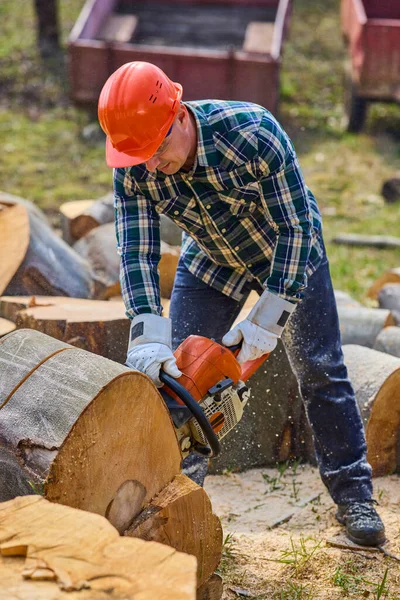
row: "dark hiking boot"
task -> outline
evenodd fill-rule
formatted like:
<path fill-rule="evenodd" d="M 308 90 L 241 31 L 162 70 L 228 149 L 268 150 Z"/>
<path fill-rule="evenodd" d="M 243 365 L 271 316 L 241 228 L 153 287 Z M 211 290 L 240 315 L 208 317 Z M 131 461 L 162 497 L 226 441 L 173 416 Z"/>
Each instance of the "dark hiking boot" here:
<path fill-rule="evenodd" d="M 377 501 L 369 500 L 370 501 L 354 502 L 342 505 L 338 505 L 338 510 L 336 514 L 336 519 L 343 525 L 345 525 L 348 538 L 355 543 L 364 546 L 379 546 L 386 541 L 385 534 L 385 529 L 382 521 L 374 507 Z"/>

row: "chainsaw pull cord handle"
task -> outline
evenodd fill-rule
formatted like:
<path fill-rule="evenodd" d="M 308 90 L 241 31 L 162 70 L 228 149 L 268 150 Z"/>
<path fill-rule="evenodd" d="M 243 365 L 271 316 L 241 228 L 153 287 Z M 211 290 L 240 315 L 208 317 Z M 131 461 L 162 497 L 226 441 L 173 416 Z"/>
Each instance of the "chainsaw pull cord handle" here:
<path fill-rule="evenodd" d="M 197 403 L 188 390 L 184 387 L 173 377 L 160 370 L 159 378 L 164 383 L 177 395 L 191 412 L 197 421 L 203 432 L 206 439 L 209 444 L 211 452 L 198 452 L 210 458 L 218 456 L 220 454 L 221 448 L 219 441 L 214 431 L 201 406 Z"/>
<path fill-rule="evenodd" d="M 267 353 L 256 359 L 247 361 L 241 365 L 241 381 L 245 382 L 253 375 L 269 356 L 271 353 Z M 236 358 L 242 346 L 242 341 L 235 345 L 227 347 L 234 355 Z"/>

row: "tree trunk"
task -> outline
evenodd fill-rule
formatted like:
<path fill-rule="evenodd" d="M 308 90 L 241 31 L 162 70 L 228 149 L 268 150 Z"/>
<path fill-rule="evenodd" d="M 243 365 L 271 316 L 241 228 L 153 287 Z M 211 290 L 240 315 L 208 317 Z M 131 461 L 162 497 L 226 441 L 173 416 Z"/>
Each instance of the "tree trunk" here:
<path fill-rule="evenodd" d="M 376 282 L 374 282 L 368 291 L 368 297 L 376 299 L 380 290 L 385 284 L 392 283 L 400 283 L 400 266 L 389 270 L 384 273 Z"/>
<path fill-rule="evenodd" d="M 368 460 L 372 466 L 375 477 L 391 473 L 400 467 L 400 459 L 398 452 L 400 437 L 400 365 L 399 359 L 371 349 L 355 345 L 346 345 L 344 349 L 345 362 L 353 385 L 365 428 L 368 448 Z"/>
<path fill-rule="evenodd" d="M 44 59 L 51 57 L 52 55 L 60 50 L 59 37 L 59 30 L 57 8 L 57 0 L 35 0 L 35 6 L 37 22 L 38 40 L 38 45 L 41 56 Z"/>
<path fill-rule="evenodd" d="M 167 546 L 119 536 L 117 531 L 102 517 L 68 507 L 50 503 L 37 496 L 21 497 L 0 505 L 0 574 L 2 598 L 31 598 L 37 600 L 105 600 L 110 597 L 120 600 L 139 598 L 143 600 L 196 600 L 196 562 L 194 557 L 176 551 Z"/>
<path fill-rule="evenodd" d="M 338 310 L 342 344 L 352 344 L 366 346 L 372 348 L 378 335 L 384 328 L 395 324 L 393 316 L 389 310 L 384 309 L 346 306 L 338 304 Z"/>
<path fill-rule="evenodd" d="M 209 579 L 218 563 L 222 543 L 218 535 L 219 521 L 212 513 L 210 504 L 203 490 L 185 479 L 175 479 L 183 486 L 179 498 L 167 494 L 170 484 L 181 471 L 181 457 L 174 427 L 164 402 L 155 387 L 147 376 L 101 357 L 76 348 L 33 330 L 17 330 L 0 340 L 0 446 L 14 459 L 0 475 L 0 484 L 12 474 L 11 495 L 25 495 L 29 485 L 51 501 L 105 516 L 122 534 L 158 494 L 164 493 L 163 513 L 165 532 L 170 532 L 169 544 L 188 545 L 196 555 L 199 566 L 199 585 Z M 173 516 L 179 513 L 180 520 L 187 514 L 187 526 L 178 532 L 174 529 Z M 188 532 L 199 538 L 191 541 L 182 539 Z"/>
<path fill-rule="evenodd" d="M 4 316 L 14 321 L 18 329 L 27 328 L 36 330 L 72 345 L 121 363 L 125 362 L 129 340 L 130 320 L 126 317 L 125 308 L 122 298 L 119 302 L 111 302 L 50 296 L 26 297 L 12 297 L 2 296 L 0 300 L 0 317 Z"/>
<path fill-rule="evenodd" d="M 20 204 L 17 197 L 18 206 L 13 207 L 19 211 L 27 209 L 29 220 L 29 244 L 22 262 L 10 260 L 8 264 L 13 266 L 14 272 L 6 288 L 0 291 L 6 295 L 16 295 L 37 294 L 89 298 L 94 294 L 95 284 L 90 266 L 75 252 L 52 230 L 43 216 L 31 202 L 24 201 Z M 7 202 L 5 195 L 0 195 L 1 203 L 12 206 L 12 199 Z M 16 234 L 11 223 L 8 228 L 10 237 Z M 22 236 L 21 243 L 23 249 L 25 242 Z"/>

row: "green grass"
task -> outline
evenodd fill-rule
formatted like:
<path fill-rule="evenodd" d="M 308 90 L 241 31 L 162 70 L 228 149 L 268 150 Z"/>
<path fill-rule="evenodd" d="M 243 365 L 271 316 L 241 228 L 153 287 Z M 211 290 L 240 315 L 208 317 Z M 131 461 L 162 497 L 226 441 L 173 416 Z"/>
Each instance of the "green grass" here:
<path fill-rule="evenodd" d="M 335 287 L 347 291 L 364 303 L 369 285 L 386 270 L 400 265 L 400 250 L 369 250 L 334 246 L 330 241 L 339 232 L 399 235 L 400 205 L 385 205 L 380 195 L 383 180 L 400 174 L 400 106 L 375 104 L 370 109 L 366 127 L 362 135 L 351 135 L 344 130 L 343 91 L 343 66 L 347 55 L 342 39 L 339 18 L 339 0 L 295 0 L 289 40 L 285 43 L 281 81 L 282 97 L 279 118 L 294 141 L 307 182 L 317 198 L 323 214 L 325 235 Z M 56 57 L 52 65 L 44 66 L 40 63 L 36 47 L 36 35 L 32 0 L 2 0 L 0 7 L 2 30 L 0 85 L 0 135 L 3 142 L 0 166 L 0 189 L 33 200 L 42 208 L 54 209 L 67 200 L 98 197 L 111 190 L 111 173 L 105 164 L 103 145 L 88 143 L 82 136 L 82 129 L 96 118 L 71 105 L 69 98 L 68 81 L 65 57 Z M 59 2 L 63 47 L 83 5 L 83 0 L 63 0 Z"/>

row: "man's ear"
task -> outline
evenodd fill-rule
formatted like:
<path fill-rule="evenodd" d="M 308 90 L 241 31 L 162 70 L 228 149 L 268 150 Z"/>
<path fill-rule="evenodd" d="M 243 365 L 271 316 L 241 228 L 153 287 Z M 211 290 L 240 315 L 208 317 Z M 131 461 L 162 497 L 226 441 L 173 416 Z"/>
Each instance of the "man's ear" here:
<path fill-rule="evenodd" d="M 181 103 L 178 112 L 177 117 L 180 122 L 181 123 L 185 125 L 189 119 L 189 113 L 185 105 Z"/>

